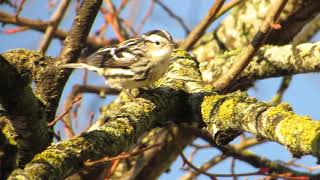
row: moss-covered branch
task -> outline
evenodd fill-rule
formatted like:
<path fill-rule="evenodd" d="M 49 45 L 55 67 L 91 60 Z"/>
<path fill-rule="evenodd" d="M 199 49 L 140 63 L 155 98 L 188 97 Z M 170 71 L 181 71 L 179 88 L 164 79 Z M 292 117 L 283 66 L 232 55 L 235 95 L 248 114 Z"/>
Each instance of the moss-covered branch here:
<path fill-rule="evenodd" d="M 220 143 L 226 143 L 242 131 L 250 132 L 258 136 L 273 140 L 283 144 L 296 154 L 312 154 L 316 156 L 319 154 L 318 145 L 318 135 L 320 123 L 307 117 L 302 117 L 294 114 L 287 105 L 283 105 L 273 106 L 267 103 L 261 102 L 249 97 L 244 93 L 237 92 L 225 95 L 219 95 L 213 92 L 211 85 L 201 86 L 201 77 L 195 59 L 182 51 L 178 51 L 175 55 L 176 59 L 172 64 L 167 76 L 157 82 L 155 89 L 143 92 L 139 96 L 134 102 L 130 102 L 124 99 L 112 105 L 112 107 L 103 109 L 101 118 L 105 123 L 96 129 L 66 141 L 53 145 L 43 152 L 39 154 L 22 170 L 17 170 L 11 175 L 11 179 L 19 177 L 23 177 L 31 179 L 43 178 L 48 179 L 56 179 L 65 177 L 78 170 L 82 167 L 83 162 L 90 159 L 94 160 L 107 156 L 115 156 L 128 149 L 131 145 L 135 143 L 138 137 L 145 132 L 151 129 L 169 121 L 171 117 L 179 117 L 180 119 L 194 117 L 193 119 L 203 120 L 215 137 L 216 142 Z M 234 132 L 233 136 L 225 136 Z"/>
<path fill-rule="evenodd" d="M 188 107 L 186 106 L 187 94 L 183 91 L 184 87 L 183 78 L 187 73 L 196 80 L 200 80 L 200 75 L 197 68 L 197 64 L 187 53 L 177 53 L 177 60 L 171 67 L 171 72 L 176 74 L 176 79 L 167 77 L 158 82 L 157 88 L 151 91 L 144 92 L 133 102 L 129 102 L 125 100 L 119 103 L 114 103 L 111 108 L 107 108 L 102 111 L 101 117 L 106 123 L 98 128 L 87 133 L 83 133 L 78 137 L 73 138 L 51 146 L 46 150 L 38 155 L 29 163 L 25 166 L 24 170 L 16 170 L 9 179 L 21 178 L 30 179 L 60 179 L 69 175 L 79 169 L 86 160 L 92 159 L 92 160 L 101 158 L 105 156 L 115 156 L 128 149 L 131 145 L 135 143 L 138 137 L 143 133 L 155 127 L 167 122 L 169 117 L 175 117 L 173 116 L 183 117 L 188 115 L 187 111 Z"/>
<path fill-rule="evenodd" d="M 214 94 L 205 96 L 201 105 L 201 115 L 208 128 L 212 132 L 215 139 L 218 144 L 224 144 L 229 142 L 227 141 L 220 141 L 225 139 L 225 132 L 242 131 L 249 132 L 259 137 L 261 137 L 278 142 L 284 145 L 292 152 L 296 155 L 309 154 L 316 156 L 320 154 L 319 148 L 320 123 L 319 121 L 314 121 L 309 117 L 296 115 L 292 110 L 288 104 L 282 104 L 275 106 L 271 105 L 271 103 L 259 102 L 255 98 L 248 97 L 246 93 L 236 92 L 225 95 L 218 95 Z"/>
<path fill-rule="evenodd" d="M 177 144 L 172 137 L 171 132 L 176 137 L 180 139 L 179 144 L 180 146 L 185 147 L 194 140 L 193 134 L 183 128 L 176 126 L 170 130 L 167 128 L 158 128 L 154 129 L 144 137 L 138 145 L 134 150 L 138 150 L 142 147 L 148 147 L 156 144 L 160 144 L 160 146 L 143 152 L 137 156 L 132 157 L 128 159 L 124 159 L 118 167 L 110 179 L 147 179 L 151 180 L 153 179 L 157 179 L 161 174 L 169 169 L 172 162 L 174 162 L 178 156 L 180 152 L 180 148 L 177 148 Z"/>
<path fill-rule="evenodd" d="M 221 55 L 226 49 L 238 48 L 246 46 L 258 29 L 257 22 L 261 22 L 264 18 L 265 10 L 272 1 L 264 1 L 259 5 L 260 1 L 244 0 L 245 5 L 238 6 L 234 9 L 217 29 L 209 33 L 201 38 L 194 51 L 196 54 L 199 62 L 211 60 L 215 62 L 215 57 Z M 317 13 L 319 6 L 319 2 L 315 0 L 310 1 L 294 0 L 289 0 L 289 4 L 284 15 L 281 18 L 281 24 L 282 28 L 280 34 L 278 30 L 270 36 L 268 43 L 275 44 L 284 44 L 289 43 L 294 36 L 298 33 L 298 30 L 311 20 L 313 16 Z M 161 161 L 153 161 L 151 165 L 155 170 L 157 165 L 161 166 L 164 161 L 160 160 Z M 244 12 L 250 15 L 250 19 L 244 16 Z M 237 34 L 235 38 L 234 34 L 234 30 Z M 241 38 L 238 38 L 238 34 L 241 34 Z M 200 64 L 206 67 L 205 63 Z M 161 156 L 161 152 L 156 156 Z M 232 39 L 231 42 L 227 40 Z M 281 37 L 277 37 L 279 34 Z M 202 71 L 205 68 L 201 68 Z M 284 36 L 282 35 L 286 32 Z M 252 4 L 257 3 L 259 4 Z"/>
<path fill-rule="evenodd" d="M 244 3 L 236 7 L 228 17 L 224 19 L 221 26 L 218 28 L 217 33 L 220 39 L 229 50 L 233 49 L 238 48 L 249 43 L 255 34 L 258 30 L 259 26 L 257 26 L 263 22 L 265 16 L 268 12 L 269 5 L 272 5 L 273 0 L 265 0 L 257 1 L 253 0 L 249 0 Z M 283 45 L 289 43 L 296 34 L 303 28 L 305 24 L 312 20 L 320 11 L 320 1 L 316 0 L 289 0 L 282 14 L 280 19 L 279 24 L 281 24 L 281 29 L 277 30 L 274 30 L 266 41 L 267 44 L 274 44 Z"/>
<path fill-rule="evenodd" d="M 23 50 L 15 50 L 7 52 L 2 56 L 6 60 L 1 60 L 1 80 L 2 85 L 1 94 L 1 104 L 10 117 L 12 125 L 18 137 L 17 142 L 18 150 L 19 154 L 18 159 L 18 165 L 21 166 L 33 158 L 34 154 L 39 152 L 48 146 L 51 139 L 47 126 L 47 121 L 51 121 L 55 115 L 61 93 L 71 71 L 59 69 L 55 65 L 56 61 L 50 58 L 46 58 L 40 53 Z M 83 43 L 86 39 L 102 1 L 100 0 L 85 0 L 82 5 L 77 16 L 69 36 L 67 36 L 66 46 L 60 58 L 65 62 L 76 61 L 84 44 Z M 31 81 L 35 82 L 35 92 L 31 87 Z"/>
<path fill-rule="evenodd" d="M 320 43 L 319 42 L 315 43 L 307 43 L 298 45 L 296 49 L 297 53 L 294 53 L 291 45 L 279 46 L 275 46 L 267 45 L 261 48 L 253 59 L 240 76 L 238 80 L 252 80 L 283 76 L 286 75 L 292 75 L 301 73 L 316 72 L 320 71 Z M 210 61 L 203 62 L 200 64 L 204 80 L 211 82 L 218 78 L 220 76 L 227 72 L 227 71 L 233 63 L 236 63 L 238 56 L 242 53 L 242 49 L 237 49 L 218 56 L 214 57 L 214 60 Z"/>
<path fill-rule="evenodd" d="M 0 84 L 1 88 L 0 93 L 0 99 L 3 110 L 3 118 L 7 119 L 4 123 L 10 123 L 14 129 L 16 136 L 15 140 L 18 148 L 18 153 L 16 162 L 18 166 L 22 166 L 33 158 L 35 154 L 40 152 L 45 148 L 46 148 L 51 141 L 51 136 L 47 126 L 46 119 L 47 117 L 45 112 L 44 105 L 40 98 L 34 94 L 31 85 L 32 77 L 36 77 L 37 75 L 41 74 L 42 70 L 41 65 L 43 65 L 45 58 L 41 53 L 28 51 L 21 49 L 7 52 L 2 55 L 0 61 Z M 37 72 L 40 74 L 36 74 L 36 67 L 38 67 Z"/>

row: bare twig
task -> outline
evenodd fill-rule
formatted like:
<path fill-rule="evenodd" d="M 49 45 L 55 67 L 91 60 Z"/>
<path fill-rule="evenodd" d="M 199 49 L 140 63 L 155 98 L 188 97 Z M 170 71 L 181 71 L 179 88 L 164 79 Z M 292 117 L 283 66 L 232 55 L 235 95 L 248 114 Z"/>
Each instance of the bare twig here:
<path fill-rule="evenodd" d="M 222 8 L 222 6 L 225 1 L 226 0 L 216 0 L 214 4 L 209 10 L 207 15 L 205 16 L 203 20 L 201 20 L 199 24 L 193 29 L 184 41 L 181 46 L 181 48 L 188 50 L 190 50 L 192 47 L 197 41 L 204 33 L 205 31 L 216 17 L 216 16 L 221 8 Z"/>
<path fill-rule="evenodd" d="M 105 0 L 107 5 L 110 10 L 111 11 L 107 11 L 107 13 L 105 15 L 106 20 L 110 23 L 113 30 L 119 41 L 121 42 L 128 38 L 128 35 L 122 27 L 120 22 L 119 13 L 116 9 L 115 5 L 113 4 L 111 0 Z"/>
<path fill-rule="evenodd" d="M 24 31 L 29 30 L 29 28 L 24 26 L 20 26 L 22 27 L 16 27 L 3 30 L 0 30 L 0 33 L 7 34 L 14 34 L 19 32 L 23 32 Z"/>
<path fill-rule="evenodd" d="M 50 24 L 48 28 L 46 30 L 43 39 L 40 44 L 39 49 L 40 51 L 45 52 L 48 48 L 55 32 L 59 25 L 59 24 L 63 17 L 71 1 L 69 0 L 61 0 L 61 1 L 57 9 L 52 16 L 50 20 L 51 23 Z"/>
<path fill-rule="evenodd" d="M 218 13 L 215 18 L 216 19 L 221 16 L 232 8 L 241 3 L 242 2 L 246 1 L 244 0 L 232 0 L 232 1 L 226 4 L 222 7 Z"/>
<path fill-rule="evenodd" d="M 294 160 L 287 162 L 286 165 L 291 166 L 302 168 L 307 170 L 311 173 L 316 170 L 319 170 L 320 169 L 320 165 L 315 166 L 311 167 L 301 164 L 294 162 L 298 159 L 294 159 Z"/>
<path fill-rule="evenodd" d="M 90 128 L 93 124 L 94 114 L 95 116 L 94 112 L 90 112 L 90 116 L 86 129 L 85 127 L 85 131 L 89 131 Z"/>
<path fill-rule="evenodd" d="M 53 126 L 66 115 L 69 113 L 72 107 L 72 104 L 76 103 L 82 99 L 80 98 L 76 99 L 75 99 L 68 108 L 66 108 L 64 112 L 53 120 L 48 124 L 48 127 L 52 127 Z"/>
<path fill-rule="evenodd" d="M 187 165 L 198 173 L 201 174 L 203 174 L 210 177 L 211 178 L 216 179 L 216 177 L 225 177 L 242 176 L 261 175 L 260 170 L 255 172 L 246 173 L 236 174 L 219 174 L 209 173 L 197 167 L 189 161 L 185 155 L 184 155 L 182 146 L 179 144 L 180 140 L 174 134 L 171 128 L 169 132 L 176 143 L 178 148 L 180 149 L 180 155 L 184 163 L 187 164 Z M 210 139 L 212 139 L 211 136 Z M 212 141 L 209 142 L 212 143 Z"/>
<path fill-rule="evenodd" d="M 15 15 L 15 19 L 18 20 L 19 16 L 19 15 L 21 12 L 26 1 L 27 0 L 21 0 L 19 4 Z"/>
<path fill-rule="evenodd" d="M 223 174 L 209 173 L 195 166 L 195 165 L 188 161 L 188 160 L 185 155 L 184 155 L 182 151 L 181 150 L 180 155 L 184 162 L 185 163 L 189 166 L 194 170 L 201 174 L 203 174 L 212 178 L 216 179 L 216 177 L 227 177 L 242 176 L 246 176 L 261 175 L 260 171 L 251 172 L 247 173 L 231 174 Z"/>
<path fill-rule="evenodd" d="M 15 16 L 5 12 L 1 11 L 0 12 L 0 22 L 2 22 L 5 24 L 12 24 L 20 26 L 41 32 L 45 32 L 50 23 L 49 21 L 35 20 L 27 18 L 21 17 L 19 17 L 16 21 Z M 95 48 L 98 48 L 112 44 L 119 41 L 112 40 L 108 41 L 106 41 L 102 40 L 93 36 L 88 36 L 87 40 L 88 44 L 89 45 Z M 56 29 L 55 33 L 53 35 L 54 37 L 59 39 L 64 41 L 67 35 L 69 33 L 60 29 Z"/>
<path fill-rule="evenodd" d="M 162 143 L 158 143 L 144 148 L 142 148 L 134 152 L 128 153 L 123 153 L 117 156 L 113 157 L 106 157 L 99 160 L 93 161 L 88 161 L 84 163 L 87 166 L 93 166 L 99 164 L 104 163 L 108 161 L 119 160 L 128 158 L 134 156 L 138 155 L 143 152 L 148 150 L 159 146 L 163 144 Z"/>
<path fill-rule="evenodd" d="M 120 5 L 117 10 L 118 13 L 122 11 L 126 6 L 128 4 L 129 0 L 122 0 Z"/>
<path fill-rule="evenodd" d="M 230 166 L 231 172 L 230 172 L 233 176 L 232 175 L 233 180 L 237 180 L 237 176 L 233 175 L 235 174 L 235 169 L 236 159 L 232 157 L 231 162 L 231 168 Z"/>
<path fill-rule="evenodd" d="M 276 23 L 278 19 L 288 0 L 280 0 L 273 4 L 270 8 L 269 13 L 266 17 L 259 31 L 251 42 L 247 47 L 237 62 L 237 63 L 233 64 L 227 73 L 222 76 L 213 84 L 218 91 L 223 89 L 225 88 L 232 83 L 247 66 L 255 54 L 259 49 L 262 45 Z"/>
<path fill-rule="evenodd" d="M 284 94 L 287 89 L 288 88 L 290 83 L 292 79 L 292 76 L 284 76 L 283 78 L 280 86 L 276 93 L 276 94 L 273 98 L 271 102 L 276 105 L 277 104 L 279 104 L 282 100 Z"/>
<path fill-rule="evenodd" d="M 153 1 L 151 1 L 149 6 L 146 12 L 146 13 L 142 19 L 136 31 L 139 33 L 140 33 L 143 27 L 148 19 L 152 14 L 155 6 L 155 2 Z"/>
<path fill-rule="evenodd" d="M 78 84 L 73 86 L 72 91 L 68 97 L 65 103 L 65 107 L 70 107 L 68 106 L 72 105 L 73 99 L 75 99 L 76 96 L 81 93 L 94 93 L 99 95 L 102 96 L 113 94 L 118 94 L 119 92 L 118 90 L 105 86 L 98 86 L 84 85 L 80 85 Z"/>
<path fill-rule="evenodd" d="M 159 0 L 152 0 L 154 1 L 166 12 L 167 12 L 169 16 L 176 20 L 181 26 L 184 30 L 186 34 L 189 34 L 190 32 L 190 30 L 182 18 L 177 15 L 167 6 L 162 2 Z"/>
<path fill-rule="evenodd" d="M 120 159 L 115 159 L 117 160 L 112 160 L 111 165 L 111 166 L 108 171 L 107 170 L 104 178 L 104 180 L 108 180 L 114 173 L 116 170 L 116 169 L 120 163 Z"/>
<path fill-rule="evenodd" d="M 127 20 L 120 17 L 119 16 L 120 22 L 125 26 L 123 27 L 127 28 L 127 31 L 130 32 L 132 32 L 130 33 L 134 35 L 132 36 L 138 36 L 138 32 L 133 28 L 131 23 Z"/>

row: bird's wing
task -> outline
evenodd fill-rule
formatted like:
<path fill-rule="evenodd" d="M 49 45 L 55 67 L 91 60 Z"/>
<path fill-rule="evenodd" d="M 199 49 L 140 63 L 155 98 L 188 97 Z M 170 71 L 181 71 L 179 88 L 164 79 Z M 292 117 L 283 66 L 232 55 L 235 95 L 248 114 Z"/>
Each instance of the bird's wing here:
<path fill-rule="evenodd" d="M 135 40 L 128 40 L 114 47 L 102 48 L 97 51 L 84 60 L 83 63 L 94 66 L 99 67 L 128 67 L 140 59 L 144 55 L 144 51 L 136 44 L 138 42 Z"/>

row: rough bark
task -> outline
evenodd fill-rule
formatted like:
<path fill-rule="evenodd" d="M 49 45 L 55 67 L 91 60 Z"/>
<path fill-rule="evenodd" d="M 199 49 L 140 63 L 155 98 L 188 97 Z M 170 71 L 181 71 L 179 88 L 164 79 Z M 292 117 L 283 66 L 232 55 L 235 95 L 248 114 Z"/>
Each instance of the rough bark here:
<path fill-rule="evenodd" d="M 0 96 L 1 105 L 3 109 L 2 118 L 6 119 L 5 123 L 6 123 L 13 127 L 15 135 L 11 139 L 15 141 L 18 149 L 17 162 L 16 166 L 22 167 L 23 165 L 32 159 L 35 154 L 40 152 L 50 144 L 52 135 L 49 131 L 46 121 L 47 121 L 47 115 L 44 108 L 45 105 L 40 96 L 34 94 L 30 84 L 33 77 L 35 81 L 43 73 L 47 64 L 45 60 L 50 58 L 45 58 L 41 53 L 37 52 L 28 51 L 20 49 L 20 50 L 9 51 L 1 56 L 0 65 L 0 81 L 1 85 Z M 12 130 L 11 133 L 5 133 L 7 137 L 12 137 Z M 16 156 L 16 155 L 10 152 L 11 156 Z"/>
<path fill-rule="evenodd" d="M 294 53 L 292 45 L 278 46 L 267 45 L 261 48 L 257 53 L 257 54 L 238 78 L 238 82 L 245 81 L 251 81 L 259 79 L 264 79 L 272 77 L 277 77 L 287 75 L 292 75 L 296 74 L 305 73 L 316 72 L 320 70 L 320 43 L 305 43 L 297 46 L 295 50 L 298 53 Z M 205 81 L 211 82 L 226 73 L 230 67 L 233 63 L 237 63 L 237 59 L 242 52 L 242 49 L 238 49 L 236 50 L 230 51 L 223 54 L 215 57 L 214 60 L 203 62 L 200 65 L 203 77 Z"/>
<path fill-rule="evenodd" d="M 194 58 L 182 51 L 178 51 L 175 55 L 175 61 L 171 65 L 167 76 L 157 82 L 154 90 L 142 92 L 134 102 L 130 102 L 125 99 L 120 100 L 119 104 L 114 104 L 112 108 L 103 110 L 101 115 L 105 122 L 101 127 L 76 137 L 51 146 L 46 150 L 39 154 L 22 170 L 16 170 L 9 179 L 20 178 L 30 179 L 41 178 L 62 178 L 67 176 L 79 169 L 85 160 L 102 158 L 104 156 L 115 156 L 127 149 L 135 143 L 138 137 L 143 133 L 162 124 L 168 123 L 170 117 L 193 117 L 194 121 L 199 122 L 201 119 L 206 124 L 218 144 L 223 144 L 227 143 L 235 137 L 239 131 L 246 131 L 265 138 L 276 141 L 283 144 L 296 154 L 311 154 L 316 156 L 319 154 L 318 141 L 320 123 L 309 118 L 296 115 L 292 111 L 287 105 L 282 105 L 274 106 L 270 104 L 258 101 L 253 98 L 248 97 L 245 93 L 237 92 L 224 95 L 215 94 L 211 85 L 203 86 L 200 73 L 198 69 L 198 65 Z M 299 138 L 295 131 L 298 129 Z"/>

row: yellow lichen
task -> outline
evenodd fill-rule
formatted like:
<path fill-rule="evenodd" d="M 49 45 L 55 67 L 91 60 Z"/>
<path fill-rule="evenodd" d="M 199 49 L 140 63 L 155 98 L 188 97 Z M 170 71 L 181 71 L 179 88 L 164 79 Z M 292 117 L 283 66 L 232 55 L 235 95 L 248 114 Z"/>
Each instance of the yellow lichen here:
<path fill-rule="evenodd" d="M 235 107 L 238 102 L 239 102 L 239 98 L 236 96 L 237 97 L 231 98 L 225 101 L 220 105 L 218 114 L 218 118 L 222 121 L 230 121 L 232 120 L 234 115 L 233 115 L 235 111 L 234 110 Z"/>
<path fill-rule="evenodd" d="M 212 95 L 210 96 L 206 96 L 203 101 L 201 105 L 201 111 L 202 117 L 204 122 L 208 123 L 209 122 L 212 115 L 212 111 L 214 107 L 213 106 L 216 102 L 220 100 L 223 96 L 219 95 Z"/>
<path fill-rule="evenodd" d="M 309 152 L 315 152 L 313 153 L 318 154 L 320 153 L 314 153 L 320 151 L 319 150 L 319 142 L 320 126 L 320 122 L 316 121 L 312 121 L 309 117 L 305 116 L 303 117 L 296 115 L 292 114 L 284 118 L 279 125 L 279 134 L 282 139 L 281 140 L 285 142 L 287 146 L 296 149 L 294 148 L 299 148 L 298 151 Z"/>
<path fill-rule="evenodd" d="M 193 59 L 195 58 L 191 56 L 187 51 L 180 49 L 175 49 L 172 55 L 172 58 L 184 58 L 189 59 Z"/>
<path fill-rule="evenodd" d="M 282 103 L 274 107 L 269 108 L 267 112 L 268 113 L 268 117 L 272 117 L 276 115 L 277 116 L 282 115 L 287 116 L 292 114 L 292 110 L 290 106 L 286 103 Z"/>

